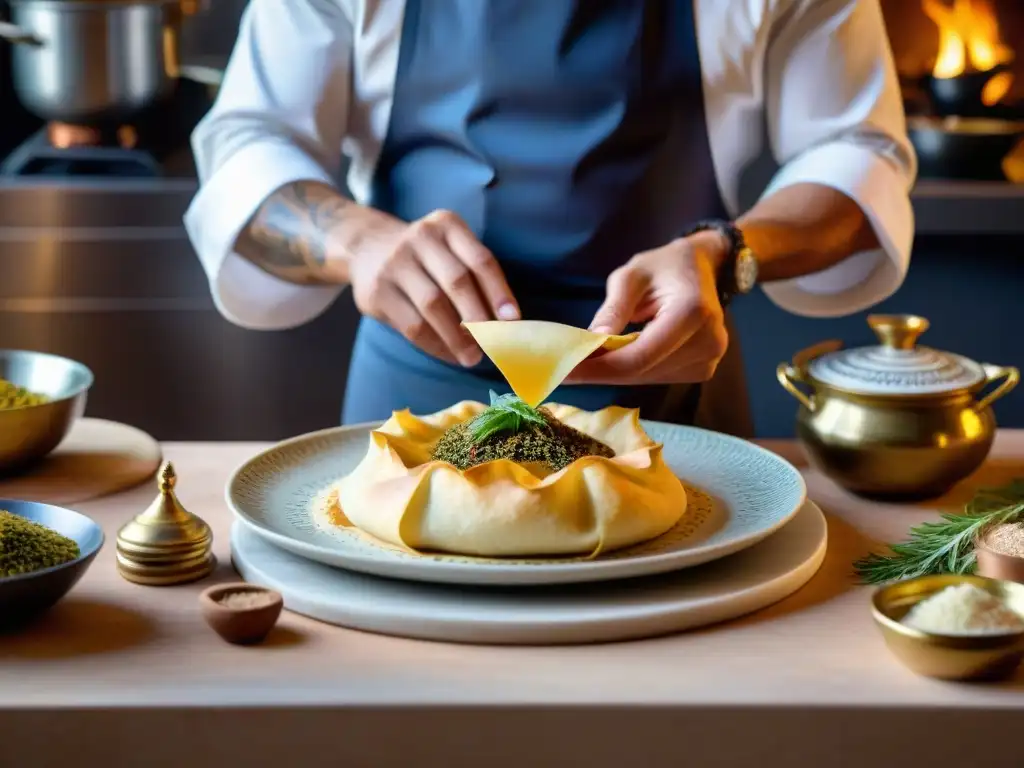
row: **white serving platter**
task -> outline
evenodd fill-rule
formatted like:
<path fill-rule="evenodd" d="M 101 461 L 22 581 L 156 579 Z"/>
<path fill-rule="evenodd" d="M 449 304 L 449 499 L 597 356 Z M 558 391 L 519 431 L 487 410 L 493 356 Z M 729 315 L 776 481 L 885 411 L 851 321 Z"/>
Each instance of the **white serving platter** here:
<path fill-rule="evenodd" d="M 280 549 L 323 564 L 352 571 L 405 580 L 475 585 L 551 585 L 642 577 L 699 565 L 740 551 L 766 538 L 794 517 L 806 500 L 806 486 L 800 473 L 784 459 L 745 440 L 697 428 L 645 421 L 641 424 L 652 438 L 664 444 L 663 458 L 688 489 L 687 511 L 674 529 L 652 541 L 594 558 L 496 559 L 433 554 L 417 555 L 379 544 L 354 531 L 329 525 L 314 514 L 315 500 L 331 484 L 350 472 L 364 456 L 373 424 L 333 428 L 286 440 L 246 461 L 229 479 L 225 496 L 237 519 L 254 533 Z"/>
<path fill-rule="evenodd" d="M 654 576 L 616 582 L 499 589 L 422 583 L 381 578 L 332 568 L 275 547 L 238 520 L 232 529 L 232 552 L 235 566 L 245 580 L 281 592 L 286 609 L 332 624 L 354 629 L 417 639 L 482 644 L 574 644 L 628 640 L 677 632 L 728 620 L 756 611 L 787 597 L 809 581 L 823 562 L 827 545 L 827 522 L 817 506 L 807 501 L 797 515 L 780 530 L 747 550 L 702 566 Z"/>

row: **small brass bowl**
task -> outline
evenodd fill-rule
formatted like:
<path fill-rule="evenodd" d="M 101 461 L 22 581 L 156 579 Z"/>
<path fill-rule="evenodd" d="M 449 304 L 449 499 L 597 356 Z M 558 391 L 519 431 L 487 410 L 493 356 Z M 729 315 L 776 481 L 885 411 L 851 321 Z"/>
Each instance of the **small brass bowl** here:
<path fill-rule="evenodd" d="M 56 355 L 20 350 L 0 350 L 0 378 L 48 398 L 47 402 L 32 406 L 0 410 L 0 475 L 15 472 L 44 457 L 60 444 L 74 423 L 84 412 L 87 394 L 93 383 L 93 374 L 85 365 Z"/>
<path fill-rule="evenodd" d="M 947 635 L 925 632 L 904 625 L 900 622 L 915 604 L 947 587 L 965 583 L 970 583 L 999 597 L 1012 609 L 1024 616 L 1024 585 L 976 576 L 954 575 L 938 575 L 906 580 L 882 587 L 872 597 L 873 616 L 890 651 L 907 667 L 920 675 L 947 680 L 996 680 L 1012 675 L 1024 657 L 1024 631 L 984 635 Z"/>

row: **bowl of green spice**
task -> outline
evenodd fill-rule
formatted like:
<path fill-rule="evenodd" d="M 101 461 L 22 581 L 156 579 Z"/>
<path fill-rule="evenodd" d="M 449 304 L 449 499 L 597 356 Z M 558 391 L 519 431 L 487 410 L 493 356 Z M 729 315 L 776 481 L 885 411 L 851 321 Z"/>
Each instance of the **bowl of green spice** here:
<path fill-rule="evenodd" d="M 87 394 L 93 383 L 93 374 L 85 365 L 57 355 L 23 350 L 0 350 L 0 475 L 15 473 L 44 457 L 60 444 L 74 423 L 84 413 Z"/>
<path fill-rule="evenodd" d="M 71 510 L 38 502 L 0 499 L 0 628 L 18 625 L 39 615 L 59 601 L 81 578 L 103 545 L 104 535 L 100 526 L 86 516 Z"/>

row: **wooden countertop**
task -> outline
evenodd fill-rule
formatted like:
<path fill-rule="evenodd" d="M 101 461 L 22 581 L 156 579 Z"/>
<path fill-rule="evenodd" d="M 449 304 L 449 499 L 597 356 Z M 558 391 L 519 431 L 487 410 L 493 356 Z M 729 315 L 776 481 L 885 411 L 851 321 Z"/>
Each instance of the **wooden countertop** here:
<path fill-rule="evenodd" d="M 582 647 L 518 648 L 460 646 L 375 636 L 325 625 L 286 612 L 268 644 L 247 649 L 226 645 L 202 622 L 195 596 L 214 581 L 236 579 L 228 563 L 230 516 L 222 496 L 228 474 L 263 444 L 166 444 L 166 456 L 176 464 L 182 502 L 212 524 L 220 565 L 215 577 L 188 587 L 146 588 L 122 581 L 114 566 L 116 529 L 153 499 L 155 484 L 77 506 L 104 526 L 108 542 L 79 586 L 35 626 L 0 642 L 0 767 L 55 766 L 94 750 L 104 766 L 261 765 L 481 765 L 679 765 L 689 756 L 697 766 L 738 765 L 887 765 L 898 757 L 908 766 L 958 760 L 973 767 L 1020 764 L 1010 725 L 1024 717 L 1024 670 L 1005 685 L 957 685 L 916 678 L 889 655 L 869 616 L 869 589 L 853 585 L 850 563 L 876 542 L 896 539 L 940 508 L 960 508 L 976 487 L 1024 475 L 1024 431 L 1003 431 L 985 468 L 942 500 L 925 506 L 895 506 L 857 500 L 806 468 L 810 494 L 828 515 L 830 540 L 827 560 L 808 586 L 783 602 L 749 617 L 687 634 L 636 642 Z M 793 443 L 772 441 L 767 446 L 800 463 Z"/>

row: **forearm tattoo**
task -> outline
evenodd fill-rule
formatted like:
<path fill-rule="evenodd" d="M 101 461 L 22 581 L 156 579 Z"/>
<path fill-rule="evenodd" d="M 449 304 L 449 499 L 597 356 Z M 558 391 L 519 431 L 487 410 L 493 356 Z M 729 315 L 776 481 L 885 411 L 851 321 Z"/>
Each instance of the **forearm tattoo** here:
<path fill-rule="evenodd" d="M 325 271 L 330 234 L 342 221 L 348 201 L 332 188 L 318 182 L 295 182 L 284 187 L 272 194 L 261 206 L 240 236 L 236 244 L 236 251 L 245 258 L 268 273 L 290 282 L 302 284 L 315 284 L 329 282 Z"/>

